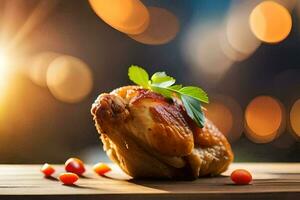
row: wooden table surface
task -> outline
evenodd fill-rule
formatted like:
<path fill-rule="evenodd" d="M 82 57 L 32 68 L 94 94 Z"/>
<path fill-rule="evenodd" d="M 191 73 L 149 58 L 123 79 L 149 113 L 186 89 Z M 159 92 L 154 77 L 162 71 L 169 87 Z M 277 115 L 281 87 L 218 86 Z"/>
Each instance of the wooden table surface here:
<path fill-rule="evenodd" d="M 201 178 L 195 181 L 168 181 L 146 180 L 133 180 L 118 169 L 117 166 L 113 165 L 113 171 L 107 174 L 108 177 L 102 177 L 95 175 L 92 171 L 90 166 L 87 167 L 87 171 L 84 177 L 80 178 L 75 186 L 67 186 L 63 185 L 56 179 L 45 179 L 39 170 L 41 165 L 0 165 L 0 199 L 97 199 L 116 199 L 120 200 L 125 199 L 132 199 L 136 200 L 143 199 L 157 199 L 161 200 L 166 199 L 239 199 L 252 199 L 256 198 L 271 199 L 291 199 L 295 200 L 300 199 L 300 163 L 289 164 L 285 163 L 239 163 L 237 164 L 232 164 L 229 170 L 219 177 L 211 178 Z M 252 173 L 254 180 L 250 185 L 239 186 L 233 185 L 228 175 L 236 168 L 242 168 L 247 169 Z M 61 172 L 63 172 L 63 165 L 56 165 L 57 171 L 54 176 L 55 178 Z"/>

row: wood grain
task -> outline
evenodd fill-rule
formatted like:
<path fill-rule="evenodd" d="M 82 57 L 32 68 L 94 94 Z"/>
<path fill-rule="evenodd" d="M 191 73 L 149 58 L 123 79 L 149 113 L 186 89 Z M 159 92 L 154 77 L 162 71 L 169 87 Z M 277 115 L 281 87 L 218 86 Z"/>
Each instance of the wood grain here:
<path fill-rule="evenodd" d="M 300 199 L 300 163 L 291 164 L 283 163 L 258 163 L 254 164 L 248 163 L 231 164 L 229 170 L 221 176 L 212 178 L 202 178 L 195 181 L 134 180 L 122 172 L 114 164 L 112 166 L 114 170 L 106 175 L 108 177 L 101 177 L 94 174 L 89 165 L 85 177 L 80 178 L 76 186 L 67 186 L 63 185 L 56 179 L 47 179 L 39 172 L 40 165 L 0 165 L 0 199 L 121 199 L 133 199 L 137 200 L 142 199 L 215 199 L 251 199 L 255 198 L 272 199 Z M 252 173 L 254 180 L 251 185 L 239 186 L 233 185 L 228 176 L 236 168 L 243 168 L 248 169 Z M 55 178 L 61 172 L 63 172 L 63 165 L 55 166 L 57 170 L 54 176 Z"/>

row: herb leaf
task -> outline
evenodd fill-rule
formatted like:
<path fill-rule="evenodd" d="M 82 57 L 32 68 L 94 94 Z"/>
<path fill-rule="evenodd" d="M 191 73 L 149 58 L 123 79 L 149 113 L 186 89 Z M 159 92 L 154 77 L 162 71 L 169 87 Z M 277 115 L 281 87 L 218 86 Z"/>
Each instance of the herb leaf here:
<path fill-rule="evenodd" d="M 134 65 L 133 65 L 129 68 L 128 73 L 129 79 L 138 85 L 142 86 L 143 87 L 148 89 L 149 87 L 149 76 L 147 72 L 142 68 Z"/>
<path fill-rule="evenodd" d="M 176 90 L 176 91 L 181 89 L 182 87 L 182 85 L 173 85 L 169 87 L 170 89 L 175 90 Z"/>
<path fill-rule="evenodd" d="M 196 122 L 199 127 L 203 127 L 203 126 L 205 122 L 205 118 L 203 113 L 201 109 L 201 103 L 194 98 L 185 95 L 181 95 L 181 99 L 184 106 L 189 117 Z"/>
<path fill-rule="evenodd" d="M 173 91 L 169 90 L 169 89 L 164 87 L 160 87 L 159 85 L 152 84 L 151 86 L 151 90 L 160 94 L 166 97 L 167 98 L 172 98 L 172 97 L 174 93 Z"/>
<path fill-rule="evenodd" d="M 153 74 L 151 78 L 152 84 L 158 85 L 162 87 L 166 87 L 170 86 L 174 84 L 176 80 L 172 77 L 165 74 L 167 73 L 164 72 L 157 72 Z"/>
<path fill-rule="evenodd" d="M 207 95 L 201 88 L 192 86 L 186 86 L 188 87 L 184 87 L 179 90 L 179 93 L 184 94 L 184 95 L 192 97 L 200 101 L 207 103 L 209 102 Z"/>
<path fill-rule="evenodd" d="M 128 72 L 129 78 L 135 83 L 147 89 L 151 89 L 151 90 L 160 94 L 168 98 L 172 98 L 176 96 L 181 99 L 182 102 L 189 117 L 194 120 L 199 127 L 203 127 L 205 122 L 205 118 L 201 106 L 201 102 L 207 103 L 209 102 L 207 94 L 201 88 L 192 86 L 182 87 L 182 85 L 175 85 L 175 80 L 173 77 L 169 76 L 164 72 L 157 72 L 151 76 L 151 80 L 149 80 L 149 75 L 145 70 L 140 67 L 136 66 L 131 66 Z"/>

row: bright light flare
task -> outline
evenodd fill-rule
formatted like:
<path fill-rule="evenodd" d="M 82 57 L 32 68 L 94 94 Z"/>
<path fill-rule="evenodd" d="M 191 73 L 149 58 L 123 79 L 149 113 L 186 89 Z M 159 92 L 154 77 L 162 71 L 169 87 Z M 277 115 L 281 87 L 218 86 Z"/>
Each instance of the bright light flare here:
<path fill-rule="evenodd" d="M 252 31 L 256 37 L 262 41 L 269 43 L 276 43 L 281 41 L 285 39 L 289 34 L 291 30 L 292 26 L 292 19 L 290 14 L 288 10 L 283 6 L 275 2 L 271 1 L 264 1 L 256 6 L 251 13 L 250 18 L 250 26 Z"/>
<path fill-rule="evenodd" d="M 29 34 L 40 24 L 46 19 L 50 13 L 50 12 L 54 10 L 59 1 L 57 0 L 53 0 L 49 1 L 39 1 L 36 5 L 36 6 L 32 11 L 24 23 L 19 29 L 15 35 L 11 39 L 8 44 L 8 47 L 11 51 L 24 41 Z M 16 2 L 14 1 L 9 1 L 9 6 L 13 7 L 17 7 L 14 3 Z M 11 17 L 13 18 L 15 14 L 13 13 Z M 10 10 L 7 11 L 10 12 Z M 15 2 L 13 3 L 10 2 Z"/>
<path fill-rule="evenodd" d="M 0 66 L 6 66 L 7 64 L 7 59 L 6 54 L 0 51 Z"/>
<path fill-rule="evenodd" d="M 5 51 L 1 50 L 0 51 L 0 98 L 3 95 L 8 81 L 9 72 L 10 68 L 9 64 L 9 60 L 8 56 Z"/>
<path fill-rule="evenodd" d="M 254 142 L 259 143 L 266 143 L 270 142 L 279 136 L 281 133 L 285 124 L 284 121 L 284 111 L 283 107 L 280 102 L 276 99 L 272 97 L 268 96 L 259 96 L 252 100 L 248 105 L 245 112 L 245 122 L 246 134 L 248 138 Z"/>

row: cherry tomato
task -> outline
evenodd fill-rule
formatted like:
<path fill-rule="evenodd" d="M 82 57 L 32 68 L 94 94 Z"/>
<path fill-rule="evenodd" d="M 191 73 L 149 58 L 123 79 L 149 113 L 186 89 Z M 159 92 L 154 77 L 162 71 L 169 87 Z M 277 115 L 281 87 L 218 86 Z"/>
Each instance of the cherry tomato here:
<path fill-rule="evenodd" d="M 46 163 L 42 166 L 41 171 L 45 176 L 46 177 L 48 177 L 52 175 L 55 171 L 55 170 L 50 164 Z"/>
<path fill-rule="evenodd" d="M 65 169 L 67 172 L 71 172 L 76 174 L 78 175 L 82 175 L 85 171 L 84 162 L 77 158 L 69 158 L 65 163 Z"/>
<path fill-rule="evenodd" d="M 111 168 L 107 165 L 103 163 L 98 163 L 93 166 L 93 170 L 99 175 L 103 175 L 108 172 L 111 171 Z"/>
<path fill-rule="evenodd" d="M 77 174 L 69 172 L 65 173 L 61 173 L 59 176 L 59 180 L 64 184 L 67 185 L 71 185 L 75 183 L 79 178 Z"/>
<path fill-rule="evenodd" d="M 234 170 L 231 174 L 231 180 L 236 184 L 240 185 L 244 185 L 249 184 L 252 180 L 252 175 L 247 170 L 243 169 L 238 169 Z"/>

